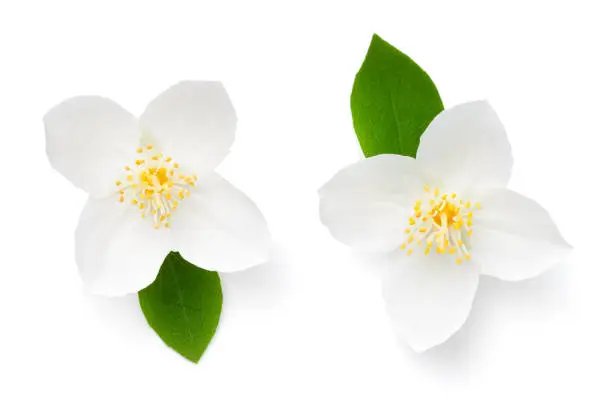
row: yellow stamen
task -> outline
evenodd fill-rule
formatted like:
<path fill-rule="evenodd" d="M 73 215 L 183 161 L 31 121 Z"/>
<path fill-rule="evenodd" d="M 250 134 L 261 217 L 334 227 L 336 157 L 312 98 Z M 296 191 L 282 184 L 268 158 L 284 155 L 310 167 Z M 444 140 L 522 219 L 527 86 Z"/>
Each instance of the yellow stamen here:
<path fill-rule="evenodd" d="M 173 161 L 172 157 L 165 157 L 161 152 L 155 151 L 153 145 L 148 145 L 136 149 L 136 153 L 143 153 L 145 149 L 152 152 L 146 154 L 147 159 L 135 158 L 135 170 L 128 166 L 123 167 L 128 172 L 124 178 L 128 184 L 117 191 L 120 203 L 124 203 L 127 197 L 131 204 L 137 207 L 142 218 L 150 216 L 155 229 L 159 229 L 162 225 L 169 228 L 170 211 L 178 208 L 178 200 L 190 196 L 189 188 L 196 185 L 196 176 L 186 176 L 178 171 L 178 163 Z M 116 180 L 114 184 L 118 187 L 122 185 L 122 180 Z"/>
<path fill-rule="evenodd" d="M 422 209 L 423 200 L 416 200 L 413 206 L 414 214 L 407 219 L 411 227 L 416 225 L 418 218 L 423 225 L 415 229 L 405 228 L 404 233 L 409 235 L 408 240 L 399 246 L 405 250 L 407 245 L 416 241 L 419 246 L 424 246 L 424 254 L 429 254 L 434 247 L 438 254 L 450 254 L 457 255 L 456 262 L 459 264 L 471 258 L 467 247 L 461 237 L 472 236 L 472 231 L 474 213 L 469 209 L 473 204 L 477 210 L 481 208 L 480 204 L 458 199 L 457 193 L 445 193 L 438 188 L 434 188 L 427 185 L 423 187 L 432 198 L 428 199 L 429 206 L 426 210 Z M 191 182 L 191 177 L 187 177 L 183 180 L 187 183 Z M 421 235 L 418 239 L 414 238 L 415 233 Z"/>

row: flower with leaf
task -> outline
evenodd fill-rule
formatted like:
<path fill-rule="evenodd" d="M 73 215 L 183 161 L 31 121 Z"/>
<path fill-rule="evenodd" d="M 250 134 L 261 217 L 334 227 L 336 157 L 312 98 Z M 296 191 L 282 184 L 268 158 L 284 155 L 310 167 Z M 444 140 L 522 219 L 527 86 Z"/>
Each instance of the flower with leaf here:
<path fill-rule="evenodd" d="M 214 171 L 228 153 L 233 142 L 237 119 L 232 104 L 221 82 L 180 82 L 162 93 L 149 104 L 139 119 L 111 100 L 96 96 L 82 96 L 69 99 L 52 108 L 44 117 L 48 156 L 52 166 L 75 185 L 90 194 L 76 229 L 76 261 L 87 290 L 104 295 L 120 295 L 137 292 L 153 282 L 168 252 L 177 251 L 186 259 L 202 268 L 222 272 L 238 271 L 261 263 L 267 259 L 270 239 L 266 223 L 260 211 L 250 199 Z"/>
<path fill-rule="evenodd" d="M 320 189 L 320 218 L 336 239 L 356 249 L 384 254 L 383 288 L 386 307 L 399 336 L 417 351 L 423 351 L 444 342 L 462 326 L 469 314 L 481 274 L 513 281 L 534 277 L 563 259 L 570 249 L 545 209 L 534 201 L 506 188 L 511 175 L 512 161 L 511 148 L 504 129 L 495 112 L 486 101 L 469 102 L 444 111 L 434 118 L 421 137 L 416 158 L 401 155 L 383 154 L 365 159 L 342 170 Z"/>

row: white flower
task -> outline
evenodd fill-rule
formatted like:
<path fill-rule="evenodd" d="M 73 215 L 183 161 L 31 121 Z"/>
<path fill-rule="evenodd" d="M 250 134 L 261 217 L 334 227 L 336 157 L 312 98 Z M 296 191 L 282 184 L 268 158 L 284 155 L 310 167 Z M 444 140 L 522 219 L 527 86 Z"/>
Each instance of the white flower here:
<path fill-rule="evenodd" d="M 463 104 L 442 112 L 433 121 L 422 136 L 416 159 L 397 155 L 381 155 L 363 160 L 342 170 L 320 190 L 320 218 L 335 238 L 351 247 L 367 251 L 388 253 L 383 272 L 383 291 L 389 315 L 400 338 L 417 351 L 423 351 L 445 341 L 462 326 L 468 316 L 477 287 L 480 273 L 506 280 L 520 280 L 535 276 L 562 259 L 570 249 L 548 214 L 539 204 L 506 188 L 512 168 L 511 149 L 504 128 L 488 102 L 480 101 Z"/>
<path fill-rule="evenodd" d="M 86 287 L 92 292 L 107 295 L 120 295 L 139 291 L 154 280 L 165 257 L 171 251 L 178 251 L 187 260 L 203 268 L 223 272 L 237 271 L 259 264 L 267 259 L 270 239 L 265 220 L 256 206 L 250 199 L 213 171 L 228 153 L 233 142 L 237 119 L 231 102 L 221 82 L 182 82 L 165 91 L 150 103 L 140 118 L 136 118 L 113 101 L 98 96 L 83 96 L 66 100 L 49 111 L 44 118 L 48 157 L 53 167 L 76 185 L 90 194 L 76 231 L 76 261 Z"/>

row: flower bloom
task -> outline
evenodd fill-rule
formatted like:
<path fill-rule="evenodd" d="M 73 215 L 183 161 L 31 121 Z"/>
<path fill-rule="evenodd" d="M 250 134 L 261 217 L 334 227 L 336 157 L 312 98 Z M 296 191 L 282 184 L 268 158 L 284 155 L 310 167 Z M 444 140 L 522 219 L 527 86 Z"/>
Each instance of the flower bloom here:
<path fill-rule="evenodd" d="M 223 272 L 237 271 L 259 264 L 267 259 L 270 240 L 265 219 L 252 201 L 213 170 L 226 157 L 233 142 L 237 119 L 231 101 L 220 82 L 182 82 L 165 91 L 150 103 L 139 119 L 109 99 L 96 96 L 81 96 L 66 100 L 50 110 L 44 118 L 48 156 L 52 166 L 78 187 L 89 193 L 90 197 L 82 212 L 76 232 L 76 261 L 86 287 L 92 292 L 107 295 L 120 295 L 139 291 L 154 281 L 165 256 L 171 251 L 179 251 L 185 259 L 203 268 Z"/>
<path fill-rule="evenodd" d="M 422 136 L 416 159 L 398 155 L 380 155 L 363 160 L 342 170 L 320 189 L 320 218 L 336 239 L 356 249 L 385 254 L 383 277 L 383 291 L 388 313 L 400 338 L 418 352 L 423 351 L 445 341 L 460 328 L 468 316 L 477 288 L 480 273 L 506 280 L 519 280 L 533 277 L 560 261 L 571 248 L 563 238 L 547 212 L 536 202 L 506 188 L 511 172 L 512 162 L 511 149 L 504 128 L 488 102 L 479 101 L 464 104 L 441 112 L 431 123 Z"/>

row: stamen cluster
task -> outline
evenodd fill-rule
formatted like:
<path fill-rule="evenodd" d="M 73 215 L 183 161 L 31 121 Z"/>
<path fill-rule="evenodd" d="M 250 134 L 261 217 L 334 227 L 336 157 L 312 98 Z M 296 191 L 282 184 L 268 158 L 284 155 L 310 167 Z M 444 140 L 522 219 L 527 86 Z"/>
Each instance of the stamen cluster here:
<path fill-rule="evenodd" d="M 428 186 L 423 187 L 428 195 L 428 203 L 424 204 L 421 200 L 415 202 L 413 214 L 408 220 L 409 226 L 404 230 L 408 240 L 399 247 L 407 250 L 408 255 L 412 255 L 414 243 L 418 246 L 424 246 L 424 254 L 428 255 L 434 247 L 438 254 L 450 254 L 456 256 L 456 263 L 460 264 L 465 260 L 470 260 L 470 255 L 465 240 L 472 235 L 472 221 L 474 209 L 481 209 L 480 204 L 458 199 L 456 193 L 448 194 L 441 194 L 438 188 L 433 189 Z M 427 208 L 423 205 L 429 204 Z"/>
<path fill-rule="evenodd" d="M 128 201 L 140 210 L 142 219 L 151 215 L 155 229 L 159 229 L 160 226 L 169 227 L 169 220 L 173 212 L 178 208 L 180 201 L 190 195 L 190 189 L 196 185 L 197 175 L 187 176 L 179 172 L 179 164 L 170 157 L 156 151 L 152 144 L 137 149 L 138 157 L 134 162 L 134 166 L 125 165 L 126 174 L 124 180 L 116 180 L 117 192 L 121 203 Z"/>

